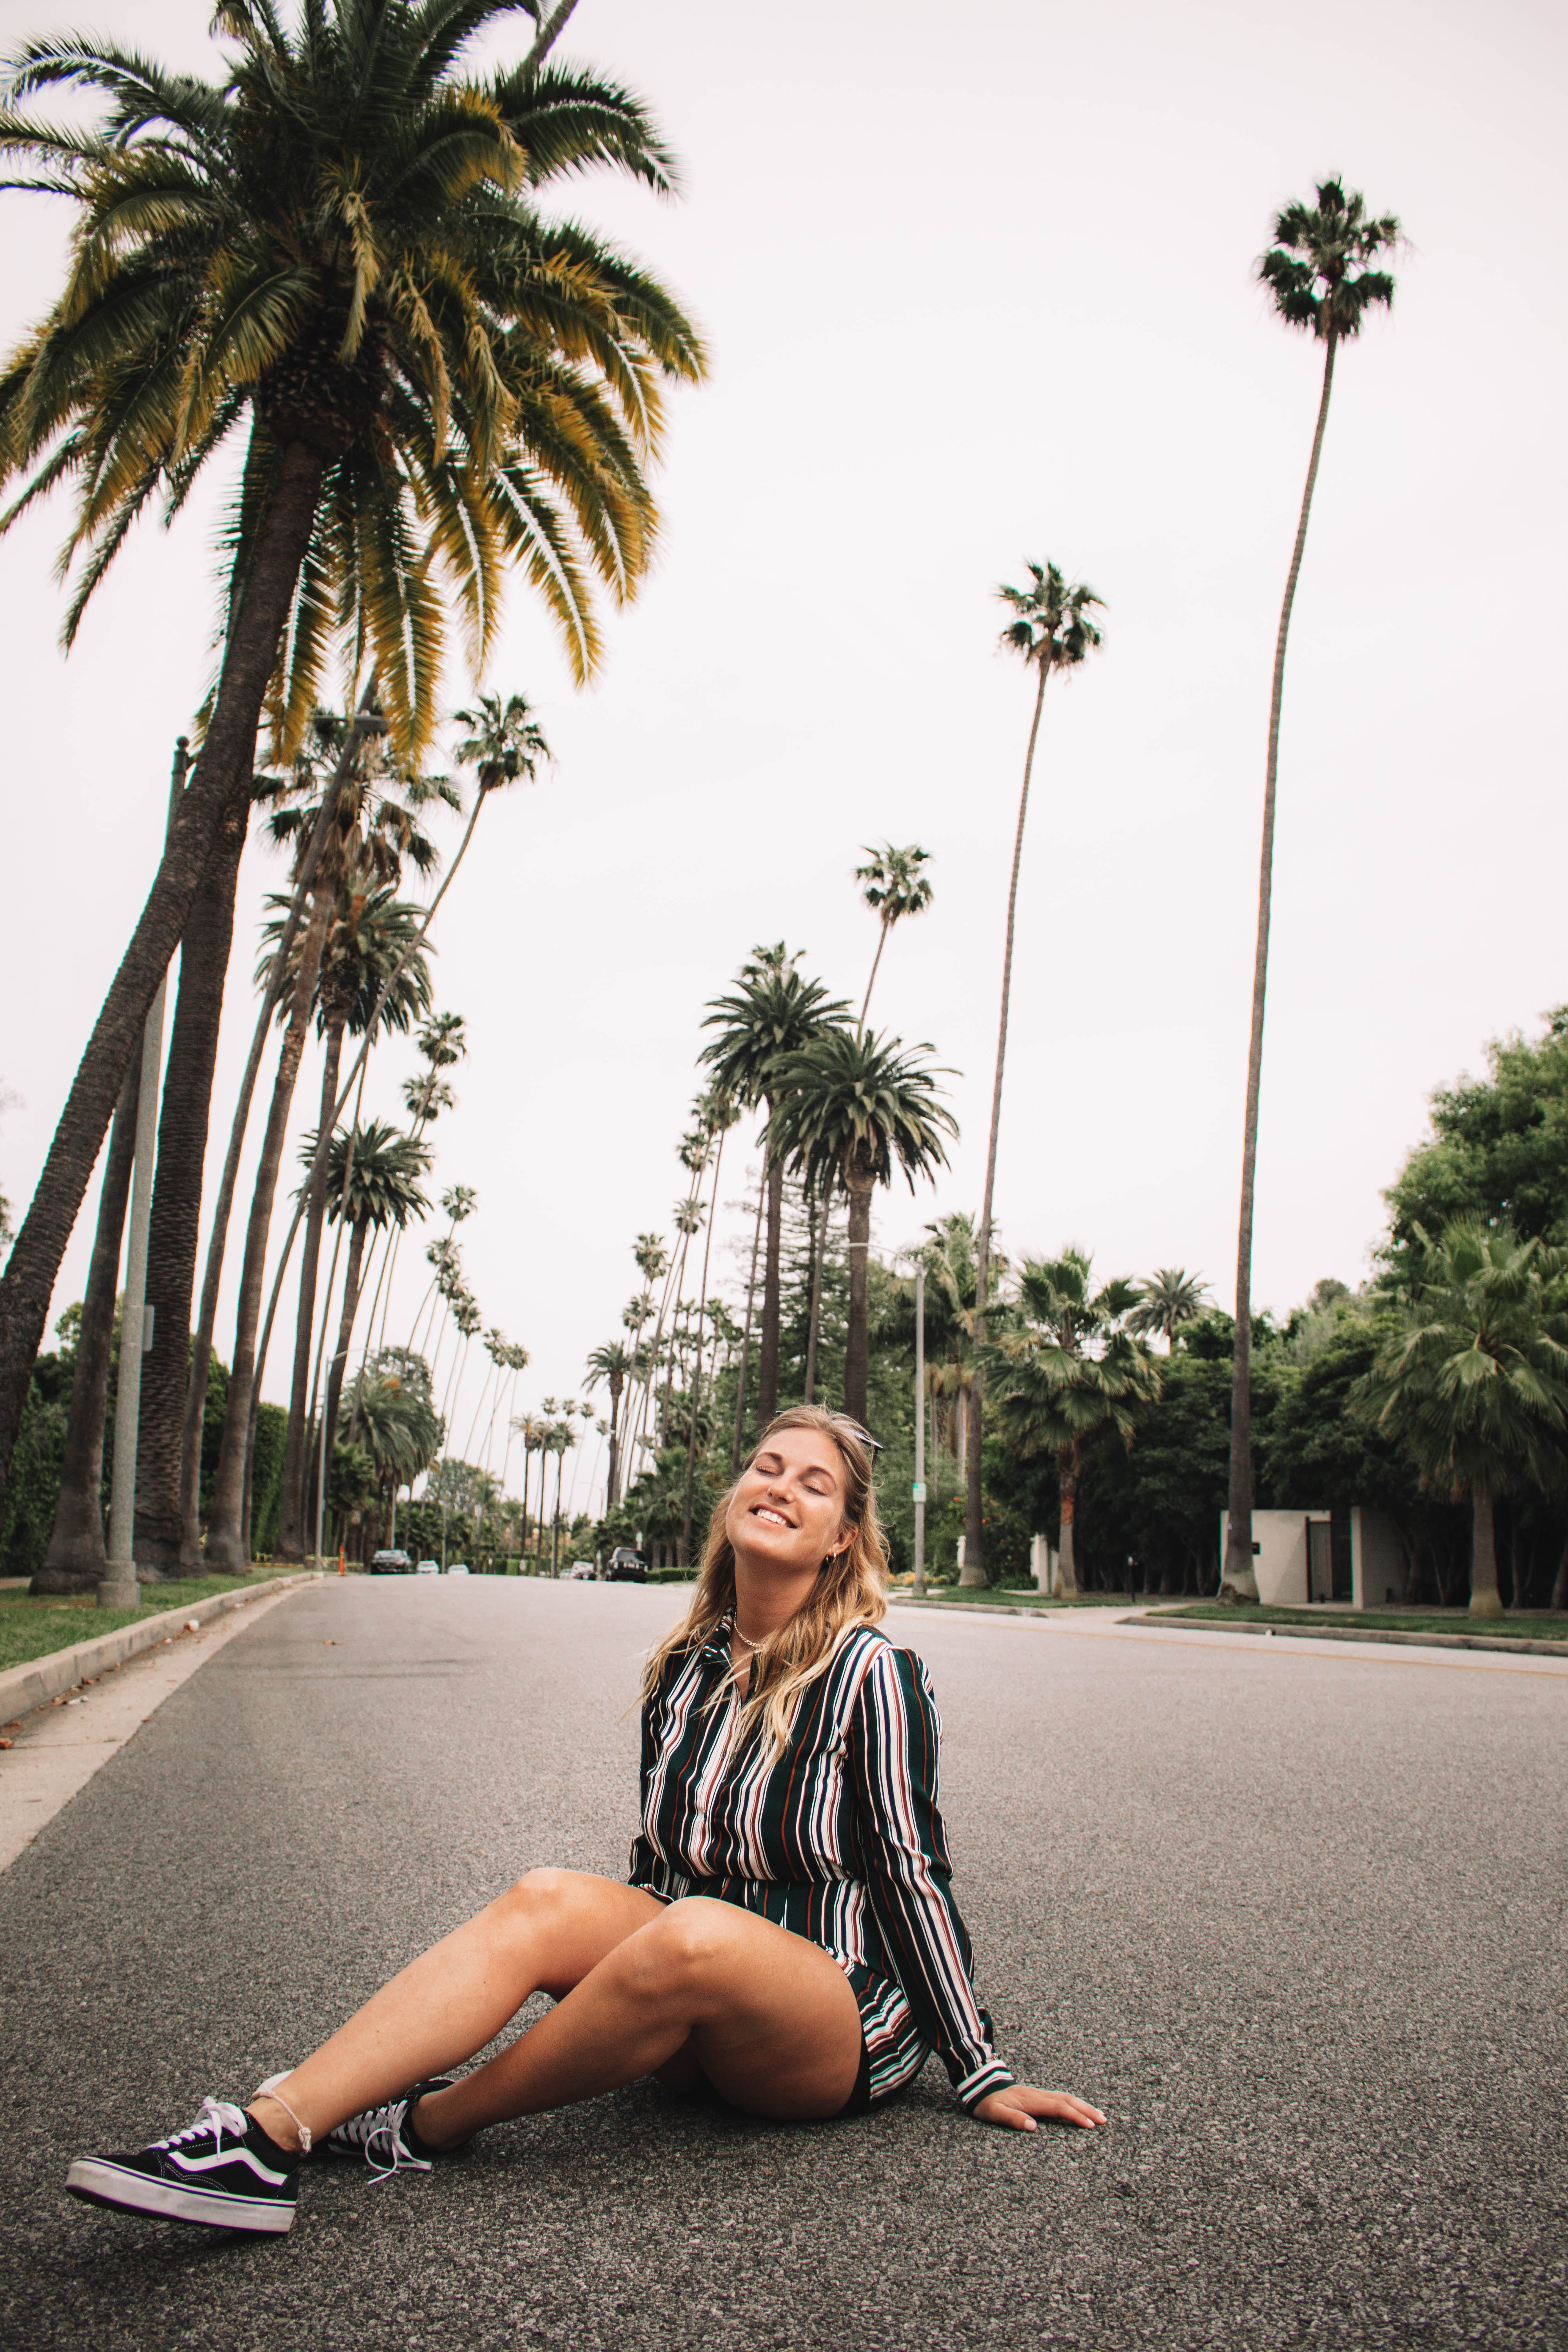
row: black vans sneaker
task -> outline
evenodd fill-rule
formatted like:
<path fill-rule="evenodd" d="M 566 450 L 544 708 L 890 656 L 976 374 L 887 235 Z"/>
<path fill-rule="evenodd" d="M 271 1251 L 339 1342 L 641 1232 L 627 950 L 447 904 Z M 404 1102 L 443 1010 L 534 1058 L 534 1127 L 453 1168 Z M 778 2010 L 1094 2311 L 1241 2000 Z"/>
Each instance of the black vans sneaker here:
<path fill-rule="evenodd" d="M 209 2096 L 194 2126 L 137 2151 L 76 2160 L 68 2172 L 67 2191 L 83 2201 L 156 2218 L 250 2232 L 281 2233 L 289 2230 L 296 2212 L 299 2158 L 284 2152 L 240 2106 Z"/>
<path fill-rule="evenodd" d="M 341 2157 L 363 2158 L 378 2179 L 389 2178 L 402 2168 L 430 2171 L 437 2151 L 430 2148 L 419 2137 L 410 2117 L 413 2107 L 424 2095 L 450 2086 L 453 2078 L 438 2077 L 422 2081 L 389 2103 L 356 2114 L 333 2128 L 318 2146 L 321 2151 Z"/>

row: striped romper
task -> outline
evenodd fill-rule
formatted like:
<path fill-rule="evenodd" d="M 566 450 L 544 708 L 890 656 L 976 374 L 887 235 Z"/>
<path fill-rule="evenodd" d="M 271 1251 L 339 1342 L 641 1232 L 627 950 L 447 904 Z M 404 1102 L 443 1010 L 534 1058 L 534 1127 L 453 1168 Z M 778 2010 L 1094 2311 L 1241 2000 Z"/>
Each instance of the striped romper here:
<path fill-rule="evenodd" d="M 939 1717 L 925 1664 L 872 1627 L 858 1627 L 842 1639 L 826 1671 L 802 1694 L 788 1748 L 770 1762 L 760 1726 L 733 1756 L 730 1740 L 741 1701 L 732 1685 L 717 1706 L 709 1706 L 729 1675 L 732 1617 L 724 1618 L 706 1643 L 668 1662 L 642 1718 L 642 1830 L 632 1846 L 630 1884 L 667 1901 L 698 1895 L 737 1904 L 817 1943 L 845 1969 L 859 2008 L 873 2102 L 911 2080 L 935 2049 L 965 2109 L 1016 2079 L 995 2054 L 991 2021 L 973 1990 L 970 1940 L 951 1893 L 951 1867 L 938 1803 Z"/>

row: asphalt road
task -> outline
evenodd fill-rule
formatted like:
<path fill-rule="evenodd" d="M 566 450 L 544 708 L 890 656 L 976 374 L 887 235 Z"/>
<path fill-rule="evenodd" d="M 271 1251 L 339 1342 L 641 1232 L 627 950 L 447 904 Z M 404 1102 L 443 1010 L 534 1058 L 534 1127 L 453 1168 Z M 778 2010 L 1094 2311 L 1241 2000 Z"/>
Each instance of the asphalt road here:
<path fill-rule="evenodd" d="M 377 2187 L 357 2168 L 309 2170 L 291 2236 L 248 2242 L 101 2214 L 60 2194 L 69 2157 L 183 2126 L 206 2093 L 244 2097 L 265 2073 L 296 2060 L 378 1981 L 525 1868 L 548 1861 L 620 1874 L 634 1819 L 637 1660 L 675 1597 L 626 1588 L 353 1581 L 311 1589 L 239 1636 L 179 1690 L 0 1879 L 0 2343 L 31 2347 L 1542 2347 L 1568 2345 L 1568 2002 L 1564 1891 L 1568 1677 L 1239 1643 L 1227 1649 L 906 1613 L 897 1633 L 930 1658 L 946 1719 L 945 1803 L 982 1987 L 1020 2073 L 1087 2094 L 1115 2119 L 1104 2134 L 1011 2136 L 967 2122 L 933 2063 L 906 2097 L 863 2119 L 802 2130 L 757 2126 L 639 2088 L 495 2131 L 461 2162 Z"/>

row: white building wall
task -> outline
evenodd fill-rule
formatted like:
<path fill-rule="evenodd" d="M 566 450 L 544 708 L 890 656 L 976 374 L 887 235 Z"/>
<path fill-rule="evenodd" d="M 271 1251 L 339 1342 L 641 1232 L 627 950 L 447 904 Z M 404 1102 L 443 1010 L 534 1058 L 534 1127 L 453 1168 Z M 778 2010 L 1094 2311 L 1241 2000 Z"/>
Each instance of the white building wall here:
<path fill-rule="evenodd" d="M 1405 1554 L 1393 1521 L 1385 1513 L 1353 1506 L 1350 1514 L 1354 1607 L 1380 1609 L 1403 1596 L 1406 1576 Z"/>
<path fill-rule="evenodd" d="M 1256 1550 L 1253 1564 L 1261 1602 L 1278 1606 L 1303 1606 L 1309 1599 L 1308 1525 L 1310 1521 L 1328 1522 L 1329 1512 L 1256 1510 L 1251 1515 Z M 1220 1541 L 1222 1562 L 1228 1544 L 1229 1513 L 1221 1513 Z"/>

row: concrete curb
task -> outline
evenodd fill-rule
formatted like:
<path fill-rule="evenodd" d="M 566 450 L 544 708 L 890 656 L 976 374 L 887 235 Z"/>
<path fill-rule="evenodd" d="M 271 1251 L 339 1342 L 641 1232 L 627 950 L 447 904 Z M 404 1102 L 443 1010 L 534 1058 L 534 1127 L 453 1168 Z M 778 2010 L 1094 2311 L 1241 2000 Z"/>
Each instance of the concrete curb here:
<path fill-rule="evenodd" d="M 1501 1654 L 1568 1658 L 1568 1643 L 1517 1637 L 1422 1633 L 1407 1631 L 1289 1625 L 1227 1624 L 1222 1620 L 1164 1616 L 1158 1619 L 1123 1619 L 1124 1625 L 1158 1624 L 1161 1628 L 1256 1637 L 1270 1634 L 1281 1638 L 1488 1651 Z"/>
<path fill-rule="evenodd" d="M 268 1593 L 308 1582 L 323 1580 L 323 1570 L 291 1573 L 162 1612 L 133 1624 L 28 1662 L 0 1674 L 0 1720 L 8 1720 L 38 1708 L 86 1679 L 121 1664 L 176 1633 L 194 1618 L 199 1624 Z"/>

